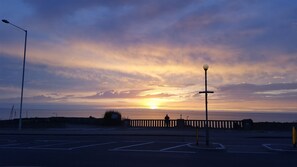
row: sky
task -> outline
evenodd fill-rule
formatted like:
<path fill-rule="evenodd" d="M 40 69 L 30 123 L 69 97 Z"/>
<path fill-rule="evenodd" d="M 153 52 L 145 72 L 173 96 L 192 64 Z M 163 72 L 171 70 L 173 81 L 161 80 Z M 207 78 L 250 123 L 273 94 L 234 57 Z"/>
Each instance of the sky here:
<path fill-rule="evenodd" d="M 0 0 L 0 13 L 1 19 L 6 19 L 18 26 L 28 30 L 27 52 L 24 95 L 24 108 L 62 108 L 127 109 L 131 108 L 185 110 L 204 110 L 204 96 L 197 92 L 204 90 L 204 74 L 203 65 L 208 63 L 208 89 L 215 92 L 209 95 L 209 109 L 219 111 L 254 111 L 297 112 L 297 1 L 292 0 L 150 0 L 49 0 Z M 19 106 L 20 98 L 24 41 L 24 32 L 8 24 L 0 23 L 0 108 L 11 108 L 12 105 Z"/>

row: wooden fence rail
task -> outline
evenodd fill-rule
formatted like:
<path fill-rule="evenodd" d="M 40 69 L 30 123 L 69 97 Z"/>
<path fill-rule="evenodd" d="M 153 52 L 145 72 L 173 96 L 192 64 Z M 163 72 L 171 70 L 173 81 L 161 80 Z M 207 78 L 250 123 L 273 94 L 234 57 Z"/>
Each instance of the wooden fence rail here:
<path fill-rule="evenodd" d="M 209 120 L 208 123 L 208 127 L 214 129 L 242 129 L 243 127 L 243 121 L 239 120 Z M 131 120 L 126 120 L 126 125 L 128 125 L 130 127 L 167 127 L 164 120 L 162 119 L 135 119 Z M 195 127 L 201 128 L 205 128 L 205 120 L 186 120 L 181 119 L 177 120 L 170 120 L 168 127 L 192 127 L 197 128 Z"/>

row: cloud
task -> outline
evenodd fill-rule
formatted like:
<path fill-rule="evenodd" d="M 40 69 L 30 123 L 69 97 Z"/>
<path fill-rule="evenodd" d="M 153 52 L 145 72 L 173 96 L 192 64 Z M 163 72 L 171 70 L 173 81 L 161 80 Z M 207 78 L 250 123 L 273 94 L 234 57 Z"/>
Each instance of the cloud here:
<path fill-rule="evenodd" d="M 218 92 L 226 98 L 228 99 L 239 100 L 261 100 L 276 99 L 282 101 L 290 100 L 294 102 L 297 98 L 297 83 L 275 83 L 273 84 L 261 85 L 249 84 L 245 84 L 227 85 L 223 86 L 218 89 Z"/>
<path fill-rule="evenodd" d="M 84 97 L 83 98 L 97 99 L 104 98 L 110 99 L 111 98 L 134 98 L 138 97 L 138 95 L 142 92 L 147 90 L 137 90 L 121 91 L 110 90 L 108 91 L 98 93 L 95 95 Z"/>
<path fill-rule="evenodd" d="M 204 76 L 202 65 L 207 62 L 210 66 L 209 73 L 209 87 L 217 93 L 211 96 L 217 100 L 241 100 L 245 101 L 275 99 L 282 101 L 295 99 L 295 89 L 297 64 L 296 53 L 297 28 L 294 24 L 296 20 L 296 2 L 276 0 L 250 1 L 230 1 L 226 0 L 212 1 L 154 0 L 150 1 L 134 0 L 124 1 L 120 0 L 112 1 L 107 0 L 93 1 L 70 0 L 48 1 L 30 0 L 26 1 L 1 1 L 0 14 L 17 25 L 28 29 L 27 62 L 25 80 L 25 97 L 39 97 L 45 101 L 78 101 L 83 99 L 85 103 L 99 99 L 120 99 L 126 102 L 124 98 L 163 98 L 174 99 L 178 97 L 187 102 L 193 100 L 195 92 L 203 90 Z M 22 70 L 23 32 L 3 24 L 0 28 L 0 76 L 1 97 L 5 98 L 18 97 Z"/>
<path fill-rule="evenodd" d="M 81 98 L 94 99 L 111 99 L 115 98 L 120 99 L 126 99 L 137 98 L 141 99 L 146 98 L 164 98 L 174 96 L 176 95 L 165 93 L 157 93 L 153 94 L 147 93 L 145 93 L 151 90 L 149 89 L 143 89 L 141 90 L 133 90 L 119 91 L 111 90 L 97 93 L 97 94 L 90 96 L 83 97 Z"/>
<path fill-rule="evenodd" d="M 141 97 L 146 98 L 169 98 L 177 95 L 173 94 L 163 93 L 158 93 L 160 94 L 151 94 L 143 96 Z"/>
<path fill-rule="evenodd" d="M 0 93 L 0 98 L 6 98 L 11 97 L 20 96 L 20 88 L 15 87 L 11 86 L 0 86 L 0 90 L 1 94 Z"/>
<path fill-rule="evenodd" d="M 54 101 L 55 99 L 49 96 L 41 95 L 37 95 L 39 96 L 26 97 L 25 96 L 23 101 L 29 103 L 38 103 L 42 102 L 44 103 Z M 1 99 L 0 102 L 5 103 L 19 103 L 20 99 L 21 98 L 4 98 L 6 99 Z"/>
<path fill-rule="evenodd" d="M 108 1 L 104 0 L 98 1 L 88 1 L 88 2 L 79 0 L 69 1 L 67 0 L 61 1 L 41 2 L 34 0 L 24 1 L 28 5 L 32 8 L 33 14 L 27 19 L 34 30 L 40 32 L 41 37 L 46 33 L 51 36 L 72 39 L 77 39 L 77 37 L 83 39 L 91 39 L 94 41 L 101 41 L 125 44 L 122 41 L 138 42 L 149 37 L 155 29 L 161 29 L 165 26 L 159 26 L 162 22 L 166 22 L 172 15 L 176 15 L 181 10 L 191 5 L 192 1 L 188 1 L 186 2 L 178 0 L 170 1 L 137 1 L 133 0 L 125 1 Z M 35 29 L 34 27 L 38 27 L 40 29 Z"/>

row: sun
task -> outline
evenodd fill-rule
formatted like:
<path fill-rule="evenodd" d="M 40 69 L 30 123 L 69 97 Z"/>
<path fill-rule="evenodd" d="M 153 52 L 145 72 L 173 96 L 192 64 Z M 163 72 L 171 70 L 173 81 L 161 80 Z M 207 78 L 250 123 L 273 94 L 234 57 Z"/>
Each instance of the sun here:
<path fill-rule="evenodd" d="M 157 109 L 159 107 L 155 104 L 151 104 L 150 107 L 150 109 Z"/>
<path fill-rule="evenodd" d="M 160 101 L 157 99 L 151 99 L 147 102 L 147 106 L 151 109 L 158 109 L 160 104 Z"/>

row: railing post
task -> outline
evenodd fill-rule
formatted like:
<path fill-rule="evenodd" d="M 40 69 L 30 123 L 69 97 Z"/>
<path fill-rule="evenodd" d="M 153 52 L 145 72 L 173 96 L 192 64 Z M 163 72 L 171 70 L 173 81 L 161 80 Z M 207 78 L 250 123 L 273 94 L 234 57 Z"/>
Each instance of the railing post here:
<path fill-rule="evenodd" d="M 228 121 L 224 121 L 225 123 L 225 128 L 228 129 Z"/>
<path fill-rule="evenodd" d="M 220 121 L 219 121 L 219 129 L 223 128 L 222 127 L 221 124 L 222 126 L 222 122 Z"/>
<path fill-rule="evenodd" d="M 217 128 L 220 129 L 220 121 L 218 119 L 217 124 Z"/>

